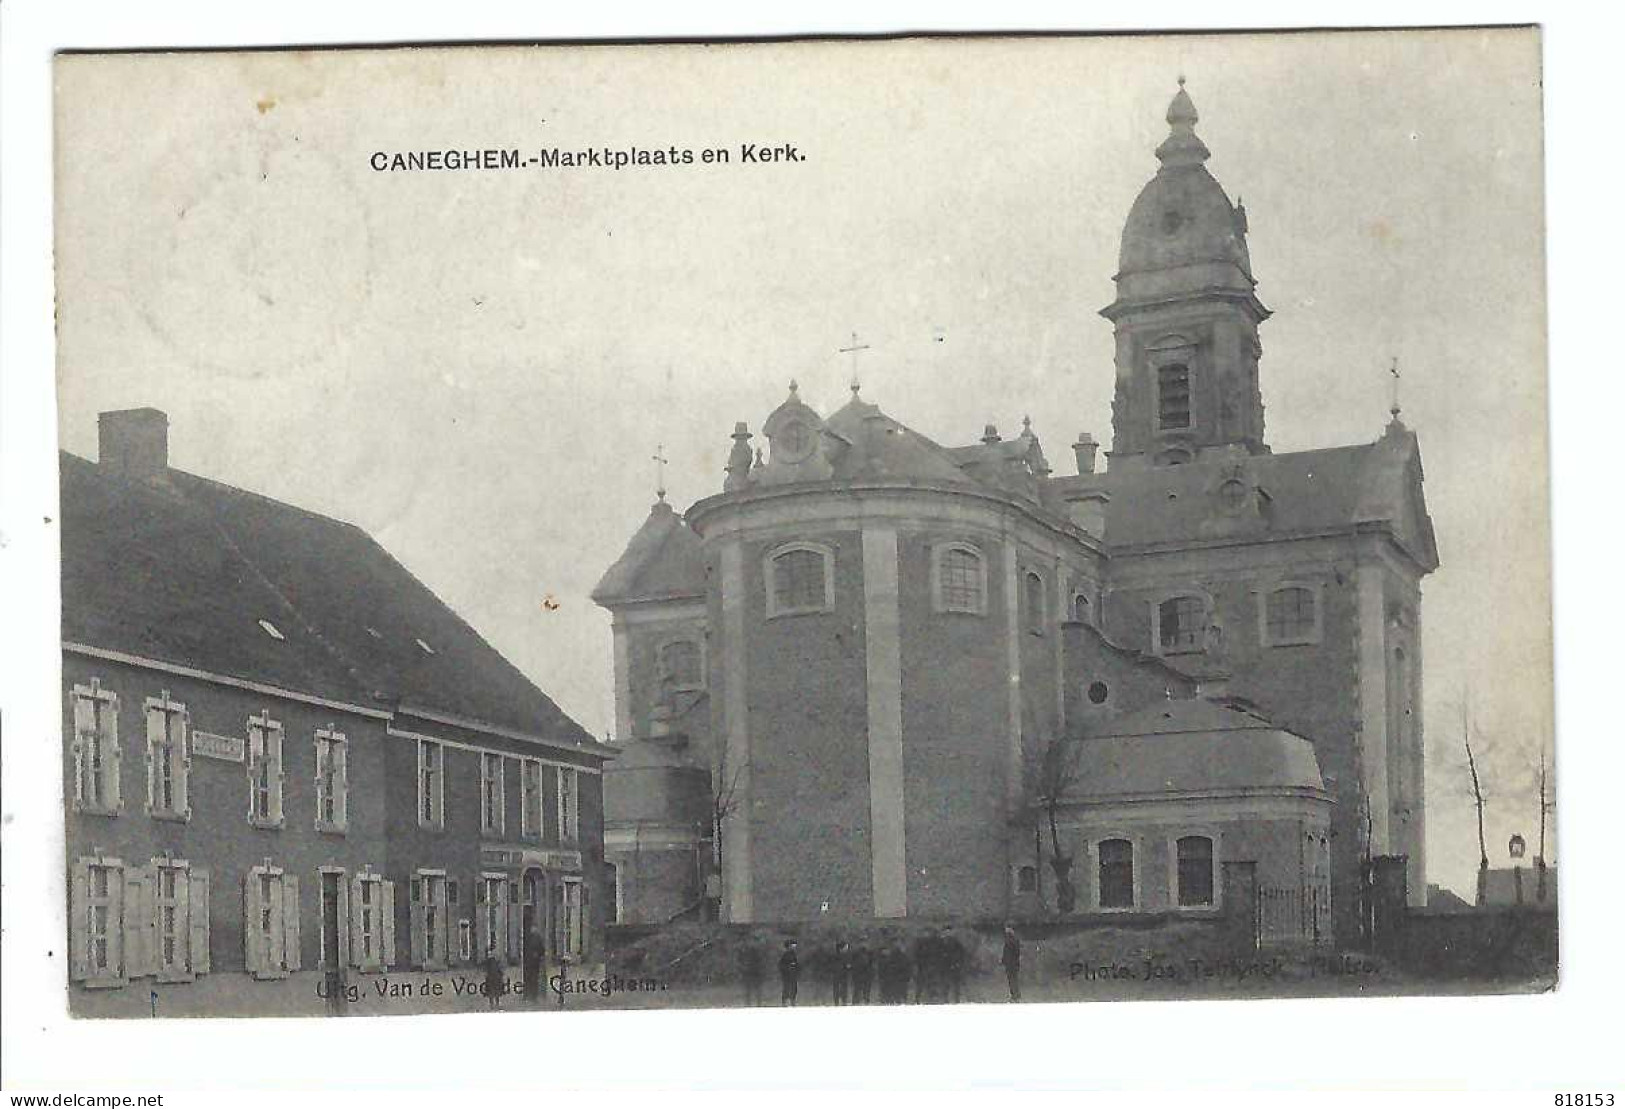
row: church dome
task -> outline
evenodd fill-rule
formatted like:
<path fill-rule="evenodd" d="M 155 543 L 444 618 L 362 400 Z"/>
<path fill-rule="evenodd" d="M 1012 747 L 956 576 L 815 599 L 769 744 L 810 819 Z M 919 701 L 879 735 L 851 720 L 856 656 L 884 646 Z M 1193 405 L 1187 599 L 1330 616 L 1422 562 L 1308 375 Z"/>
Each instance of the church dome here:
<path fill-rule="evenodd" d="M 1155 151 L 1162 167 L 1140 192 L 1131 209 L 1122 237 L 1118 279 L 1191 267 L 1190 278 L 1199 287 L 1226 285 L 1250 291 L 1253 283 L 1247 246 L 1245 211 L 1238 205 L 1233 205 L 1224 190 L 1204 166 L 1210 152 L 1194 131 L 1199 114 L 1182 83 L 1167 112 L 1170 135 Z"/>

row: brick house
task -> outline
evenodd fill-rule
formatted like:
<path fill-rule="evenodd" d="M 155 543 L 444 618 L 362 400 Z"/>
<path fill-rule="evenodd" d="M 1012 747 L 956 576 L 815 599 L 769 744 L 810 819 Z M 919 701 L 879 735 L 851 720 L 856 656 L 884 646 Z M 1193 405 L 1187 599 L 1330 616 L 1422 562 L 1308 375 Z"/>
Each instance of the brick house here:
<path fill-rule="evenodd" d="M 181 983 L 209 973 L 273 980 L 320 969 L 444 968 L 483 960 L 488 951 L 517 964 L 530 929 L 544 936 L 548 960 L 599 961 L 603 905 L 601 772 L 608 752 L 364 532 L 348 524 L 168 467 L 166 415 L 140 408 L 101 415 L 99 463 L 61 454 L 64 744 L 71 979 L 78 988 L 122 987 L 139 978 Z"/>
<path fill-rule="evenodd" d="M 1404 856 L 1412 899 L 1425 896 L 1420 659 L 1421 579 L 1438 565 L 1416 437 L 1398 418 L 1372 443 L 1275 454 L 1265 442 L 1257 328 L 1271 315 L 1255 294 L 1244 211 L 1207 171 L 1193 102 L 1181 88 L 1171 104 L 1157 172 L 1129 210 L 1115 282 L 1116 389 L 1108 467 L 1096 471 L 1097 441 L 1085 432 L 1073 444 L 1076 474 L 1055 475 L 1030 424 L 1009 440 L 989 425 L 976 443 L 944 448 L 859 396 L 826 418 L 791 390 L 763 424 L 765 459 L 744 422 L 735 425 L 723 489 L 678 514 L 661 499 L 593 595 L 611 613 L 621 765 L 606 781 L 606 828 L 625 920 L 663 920 L 715 889 L 722 914 L 733 921 L 1002 915 L 1039 910 L 1056 857 L 1072 860 L 1077 911 L 1215 911 L 1222 863 L 1255 862 L 1261 888 L 1304 911 L 1284 928 L 1355 933 L 1362 870 L 1372 856 Z M 1044 788 L 1046 758 L 1067 768 L 1057 790 Z"/>

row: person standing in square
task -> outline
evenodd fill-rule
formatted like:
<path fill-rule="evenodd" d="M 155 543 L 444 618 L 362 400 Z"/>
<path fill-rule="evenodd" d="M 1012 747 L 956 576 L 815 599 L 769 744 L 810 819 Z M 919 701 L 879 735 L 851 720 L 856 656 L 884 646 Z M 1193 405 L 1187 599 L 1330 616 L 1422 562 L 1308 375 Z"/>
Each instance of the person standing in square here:
<path fill-rule="evenodd" d="M 786 940 L 778 965 L 781 982 L 781 1005 L 792 1007 L 796 1005 L 800 967 L 796 941 Z"/>
<path fill-rule="evenodd" d="M 1012 922 L 1007 922 L 1004 928 L 1002 962 L 1006 974 L 1010 1001 L 1021 1001 L 1020 974 L 1021 944 Z"/>

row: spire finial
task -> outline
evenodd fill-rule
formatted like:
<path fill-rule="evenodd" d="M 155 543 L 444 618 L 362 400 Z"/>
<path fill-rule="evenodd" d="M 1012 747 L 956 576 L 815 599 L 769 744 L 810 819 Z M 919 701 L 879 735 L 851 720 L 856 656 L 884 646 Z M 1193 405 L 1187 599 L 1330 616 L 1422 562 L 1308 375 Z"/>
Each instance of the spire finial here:
<path fill-rule="evenodd" d="M 1400 398 L 1400 382 L 1401 376 L 1397 356 L 1393 356 L 1389 370 L 1391 378 L 1391 400 L 1390 413 L 1392 420 L 1398 421 L 1401 413 Z"/>
<path fill-rule="evenodd" d="M 1172 132 L 1155 153 L 1165 166 L 1198 166 L 1209 157 L 1209 151 L 1195 134 L 1194 128 L 1199 119 L 1194 103 L 1185 88 L 1185 80 L 1182 73 L 1178 81 L 1178 89 L 1169 106 L 1165 118 Z"/>
<path fill-rule="evenodd" d="M 657 465 L 657 498 L 660 503 L 665 503 L 667 492 L 665 485 L 665 468 L 668 461 L 664 454 L 663 444 L 657 444 L 656 451 L 651 458 Z"/>
<path fill-rule="evenodd" d="M 851 335 L 850 346 L 839 348 L 838 353 L 851 354 L 852 358 L 852 374 L 849 388 L 856 398 L 861 388 L 858 370 L 858 357 L 861 352 L 870 348 L 868 344 L 861 343 L 855 330 Z"/>
<path fill-rule="evenodd" d="M 1032 427 L 1032 421 L 1030 415 L 1024 415 L 1022 422 L 1023 428 L 1023 433 L 1030 435 Z"/>
<path fill-rule="evenodd" d="M 788 389 L 792 396 L 798 394 L 798 383 L 796 379 L 792 378 L 789 383 Z"/>

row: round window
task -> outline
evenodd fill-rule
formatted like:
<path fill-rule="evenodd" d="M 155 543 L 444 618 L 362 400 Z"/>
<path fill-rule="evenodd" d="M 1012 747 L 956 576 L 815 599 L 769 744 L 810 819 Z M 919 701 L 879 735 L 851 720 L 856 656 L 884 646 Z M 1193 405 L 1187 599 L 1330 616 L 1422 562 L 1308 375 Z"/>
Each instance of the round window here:
<path fill-rule="evenodd" d="M 1090 702 L 1097 705 L 1104 703 L 1108 699 L 1109 691 L 1107 686 L 1104 682 L 1096 681 L 1088 685 L 1087 696 Z"/>

